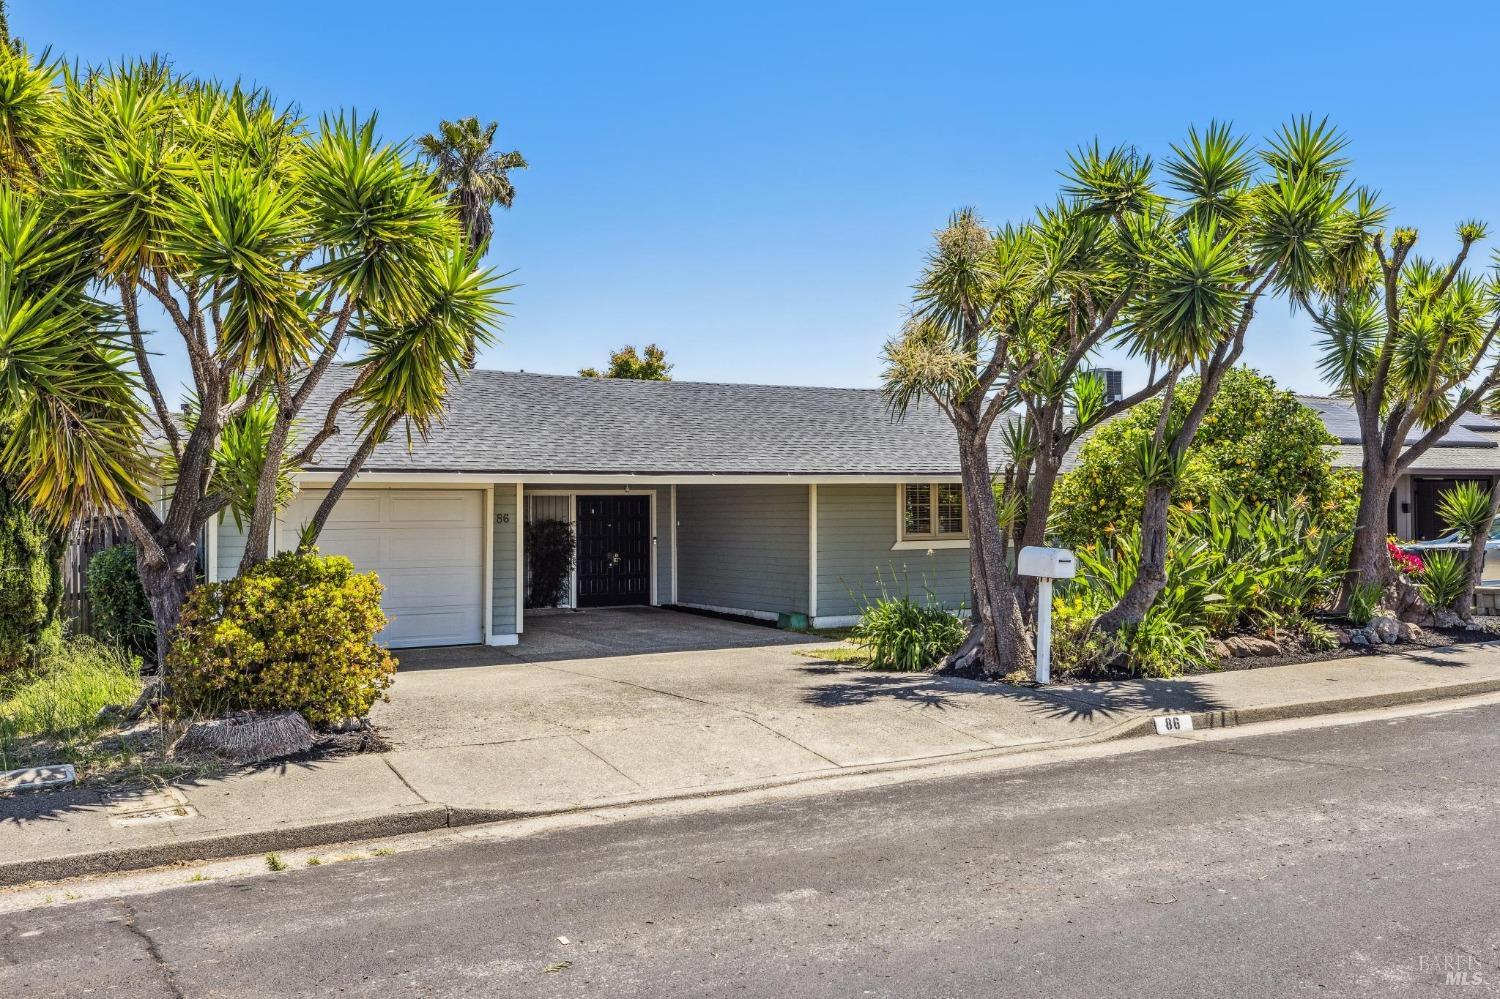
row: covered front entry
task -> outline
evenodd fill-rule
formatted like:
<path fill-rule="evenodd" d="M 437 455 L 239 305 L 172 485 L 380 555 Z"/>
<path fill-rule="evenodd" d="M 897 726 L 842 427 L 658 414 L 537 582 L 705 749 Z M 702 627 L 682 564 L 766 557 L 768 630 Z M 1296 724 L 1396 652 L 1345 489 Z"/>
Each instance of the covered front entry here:
<path fill-rule="evenodd" d="M 582 608 L 649 604 L 651 600 L 651 561 L 652 541 L 650 496 L 644 495 L 578 495 L 576 503 L 577 606 Z"/>
<path fill-rule="evenodd" d="M 1422 541 L 1433 540 L 1449 533 L 1449 529 L 1437 511 L 1442 494 L 1463 482 L 1475 482 L 1483 488 L 1489 488 L 1490 478 L 1472 477 L 1437 477 L 1414 477 L 1411 482 L 1412 506 L 1412 539 Z"/>
<path fill-rule="evenodd" d="M 393 648 L 481 643 L 483 623 L 484 492 L 467 489 L 351 488 L 341 497 L 318 541 L 322 553 L 348 556 L 359 570 L 376 572 L 384 589 L 382 606 L 391 621 L 379 640 Z M 308 488 L 300 492 L 283 511 L 275 527 L 278 550 L 296 547 L 301 527 L 310 520 L 326 492 Z"/>

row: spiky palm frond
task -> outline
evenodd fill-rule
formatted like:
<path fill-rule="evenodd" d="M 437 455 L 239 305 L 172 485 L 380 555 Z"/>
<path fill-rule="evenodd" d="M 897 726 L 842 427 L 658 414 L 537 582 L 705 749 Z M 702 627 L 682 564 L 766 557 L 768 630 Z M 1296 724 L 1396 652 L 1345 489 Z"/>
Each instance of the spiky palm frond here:
<path fill-rule="evenodd" d="M 1190 128 L 1185 143 L 1171 145 L 1173 155 L 1163 164 L 1172 187 L 1183 195 L 1187 211 L 1203 223 L 1214 219 L 1232 225 L 1239 225 L 1245 218 L 1250 185 L 1254 177 L 1254 159 L 1243 136 L 1236 136 L 1228 123 L 1213 121 L 1204 129 Z"/>
<path fill-rule="evenodd" d="M 1176 365 L 1205 360 L 1233 330 L 1245 297 L 1244 280 L 1245 259 L 1232 233 L 1222 232 L 1217 224 L 1200 225 L 1192 221 L 1181 239 L 1157 252 L 1140 299 L 1129 318 L 1138 351 Z"/>
<path fill-rule="evenodd" d="M 504 314 L 501 296 L 515 286 L 500 283 L 503 277 L 478 266 L 478 253 L 472 253 L 456 238 L 442 255 L 431 262 L 423 284 L 427 296 L 425 307 L 415 321 L 393 322 L 375 313 L 372 324 L 359 332 L 367 347 L 356 363 L 364 369 L 357 403 L 363 412 L 363 433 L 388 422 L 403 421 L 420 436 L 425 437 L 441 414 L 451 379 L 463 369 L 466 351 L 471 343 L 490 344 Z"/>
<path fill-rule="evenodd" d="M 13 426 L 0 454 L 0 471 L 12 477 L 37 513 L 59 526 L 105 507 L 118 507 L 141 496 L 150 473 L 142 446 L 144 415 L 126 357 L 115 338 L 113 309 L 89 295 L 88 244 L 37 204 L 25 204 L 10 188 L 0 187 L 0 380 L 0 415 Z"/>
<path fill-rule="evenodd" d="M 967 322 L 982 321 L 991 297 L 991 288 L 997 277 L 1021 263 L 1014 251 L 1021 237 L 1013 231 L 1005 231 L 997 238 L 971 208 L 954 212 L 945 228 L 935 234 L 934 244 L 914 293 L 914 312 L 923 322 L 957 335 Z"/>
<path fill-rule="evenodd" d="M 886 343 L 881 354 L 884 364 L 882 376 L 883 394 L 892 411 L 897 414 L 905 414 L 926 394 L 947 403 L 962 400 L 974 391 L 976 382 L 976 356 L 961 348 L 950 335 L 949 330 L 941 324 L 914 317 L 905 324 L 901 333 Z"/>
<path fill-rule="evenodd" d="M 1152 189 L 1152 159 L 1130 147 L 1115 147 L 1105 151 L 1096 140 L 1069 154 L 1069 169 L 1063 172 L 1064 184 L 1062 189 L 1064 196 L 1079 200 L 1090 212 L 1118 218 L 1150 210 L 1159 204 L 1160 198 Z"/>
<path fill-rule="evenodd" d="M 330 255 L 312 274 L 328 281 L 342 293 L 361 300 L 380 301 L 382 314 L 390 323 L 416 322 L 426 304 L 422 289 L 432 263 L 450 243 L 456 227 L 440 196 L 420 173 L 409 168 L 399 148 L 377 142 L 375 119 L 340 116 L 322 121 L 321 132 L 308 150 L 302 173 L 314 234 Z"/>
<path fill-rule="evenodd" d="M 1314 323 L 1323 335 L 1318 370 L 1323 380 L 1345 393 L 1365 388 L 1374 370 L 1380 343 L 1385 331 L 1385 319 L 1373 294 L 1357 294 L 1338 299 L 1313 316 Z"/>
<path fill-rule="evenodd" d="M 203 287 L 214 289 L 209 305 L 221 311 L 218 350 L 242 372 L 262 368 L 281 380 L 306 361 L 314 347 L 315 335 L 302 297 L 312 286 L 311 276 L 293 265 L 315 249 L 298 188 L 281 184 L 261 170 L 247 164 L 218 162 L 194 170 L 188 182 L 181 182 L 167 247 L 183 261 L 184 269 Z"/>
<path fill-rule="evenodd" d="M 55 140 L 58 125 L 59 93 L 56 83 L 60 64 L 46 52 L 33 59 L 23 46 L 0 45 L 0 169 L 12 184 L 31 186 L 42 179 L 40 161 L 45 147 Z"/>

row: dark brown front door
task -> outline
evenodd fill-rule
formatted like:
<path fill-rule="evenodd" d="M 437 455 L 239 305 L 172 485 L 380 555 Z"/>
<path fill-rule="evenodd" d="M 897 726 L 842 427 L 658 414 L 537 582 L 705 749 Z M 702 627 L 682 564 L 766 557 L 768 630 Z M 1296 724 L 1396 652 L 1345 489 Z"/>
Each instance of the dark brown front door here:
<path fill-rule="evenodd" d="M 591 607 L 648 604 L 650 600 L 651 542 L 649 496 L 580 496 L 576 499 L 577 602 L 579 607 Z"/>
<path fill-rule="evenodd" d="M 1449 533 L 1449 529 L 1437 512 L 1438 504 L 1442 493 L 1465 481 L 1476 481 L 1483 487 L 1488 488 L 1488 479 L 1413 479 L 1413 514 L 1414 540 L 1425 541 L 1434 539 Z"/>

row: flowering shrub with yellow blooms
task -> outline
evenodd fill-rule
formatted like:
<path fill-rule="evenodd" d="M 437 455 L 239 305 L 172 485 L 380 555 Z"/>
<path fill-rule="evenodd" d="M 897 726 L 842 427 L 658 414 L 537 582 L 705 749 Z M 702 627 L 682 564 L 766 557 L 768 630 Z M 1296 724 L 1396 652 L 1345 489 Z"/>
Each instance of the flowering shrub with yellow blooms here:
<path fill-rule="evenodd" d="M 1187 455 L 1187 460 L 1173 491 L 1173 504 L 1189 511 L 1204 506 L 1212 495 L 1233 496 L 1252 506 L 1285 504 L 1300 498 L 1318 529 L 1343 535 L 1352 530 L 1359 499 L 1359 475 L 1356 469 L 1334 469 L 1332 462 L 1334 440 L 1316 412 L 1251 368 L 1236 368 L 1227 373 Z M 1064 547 L 1077 548 L 1132 531 L 1138 525 L 1144 493 L 1137 456 L 1140 445 L 1152 436 L 1162 411 L 1160 398 L 1142 404 L 1097 430 L 1081 447 L 1076 467 L 1061 477 L 1053 500 L 1050 530 Z M 1182 419 L 1196 396 L 1197 381 L 1187 378 L 1175 391 L 1172 419 Z"/>
<path fill-rule="evenodd" d="M 389 623 L 379 604 L 383 588 L 375 572 L 361 573 L 345 557 L 287 553 L 272 558 L 235 579 L 196 587 L 185 604 L 165 670 L 169 708 L 176 714 L 217 714 L 234 710 L 297 710 L 315 727 L 365 716 L 377 699 L 387 699 L 397 662 L 373 637 Z"/>

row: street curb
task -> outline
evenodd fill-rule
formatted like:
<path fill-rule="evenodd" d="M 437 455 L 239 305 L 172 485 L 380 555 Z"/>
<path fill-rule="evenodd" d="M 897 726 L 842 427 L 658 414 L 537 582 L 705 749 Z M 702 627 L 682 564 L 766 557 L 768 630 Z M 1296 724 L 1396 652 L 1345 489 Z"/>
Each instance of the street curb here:
<path fill-rule="evenodd" d="M 0 863 L 0 890 L 30 882 L 59 881 L 81 876 L 107 874 L 282 850 L 306 849 L 354 841 L 562 815 L 584 811 L 711 798 L 870 774 L 913 771 L 952 764 L 1105 743 L 1156 734 L 1152 715 L 1124 719 L 1104 731 L 1072 739 L 1027 743 L 966 752 L 809 772 L 649 797 L 623 797 L 564 807 L 514 810 L 456 807 L 434 804 L 352 819 L 107 850 L 51 858 Z M 1500 692 L 1500 679 L 1326 700 L 1204 712 L 1161 712 L 1191 715 L 1195 729 L 1221 729 L 1269 721 L 1288 720 L 1446 700 Z"/>
<path fill-rule="evenodd" d="M 0 888 L 35 881 L 52 881 L 87 875 L 105 874 L 280 850 L 308 848 L 355 840 L 437 830 L 448 826 L 449 808 L 432 804 L 374 816 L 251 832 L 222 834 L 195 839 L 75 854 L 53 858 L 0 863 Z"/>
<path fill-rule="evenodd" d="M 1500 692 L 1500 678 L 1456 684 L 1320 701 L 1192 713 L 1194 728 L 1224 728 L 1269 721 L 1287 720 L 1400 706 Z"/>

